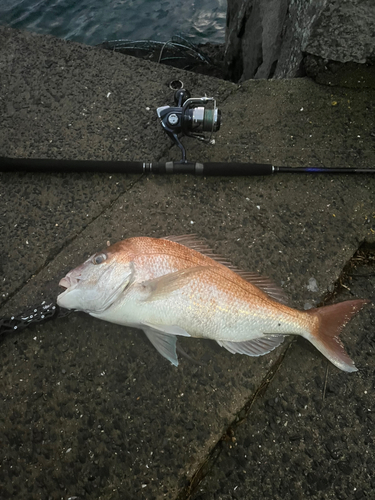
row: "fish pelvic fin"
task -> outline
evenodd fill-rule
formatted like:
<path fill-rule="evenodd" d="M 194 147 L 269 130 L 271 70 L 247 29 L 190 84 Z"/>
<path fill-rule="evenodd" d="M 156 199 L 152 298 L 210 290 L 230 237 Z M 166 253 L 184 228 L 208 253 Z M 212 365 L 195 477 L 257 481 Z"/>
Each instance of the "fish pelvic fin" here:
<path fill-rule="evenodd" d="M 351 372 L 358 371 L 354 363 L 347 353 L 339 337 L 342 330 L 355 314 L 361 310 L 364 305 L 370 302 L 370 300 L 358 299 L 343 302 L 336 304 L 317 308 L 306 311 L 307 314 L 317 319 L 308 339 L 321 353 L 337 367 L 344 371 Z"/>
<path fill-rule="evenodd" d="M 179 363 L 176 351 L 176 336 L 172 335 L 165 334 L 159 331 L 154 329 L 147 326 L 142 326 L 142 328 L 147 337 L 160 354 L 177 367 Z"/>

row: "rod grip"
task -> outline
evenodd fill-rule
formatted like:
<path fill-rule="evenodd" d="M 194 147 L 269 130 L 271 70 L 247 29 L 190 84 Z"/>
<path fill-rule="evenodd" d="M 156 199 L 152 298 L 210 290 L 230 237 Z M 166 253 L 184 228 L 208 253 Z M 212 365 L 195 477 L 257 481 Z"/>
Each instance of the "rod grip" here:
<path fill-rule="evenodd" d="M 0 171 L 5 172 L 23 171 L 32 172 L 45 172 L 49 173 L 58 172 L 92 172 L 119 173 L 137 174 L 145 172 L 145 163 L 140 161 L 116 161 L 94 160 L 75 160 L 53 159 L 18 158 L 0 157 Z"/>

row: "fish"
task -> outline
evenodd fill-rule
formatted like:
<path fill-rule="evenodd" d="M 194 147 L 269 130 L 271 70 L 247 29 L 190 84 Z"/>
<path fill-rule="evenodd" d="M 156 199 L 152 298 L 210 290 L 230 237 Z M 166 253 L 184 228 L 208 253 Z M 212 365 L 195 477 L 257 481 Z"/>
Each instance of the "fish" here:
<path fill-rule="evenodd" d="M 342 330 L 350 320 L 370 300 L 356 299 L 303 311 L 288 306 L 281 288 L 268 279 L 251 272 L 242 271 L 220 256 L 214 254 L 204 242 L 191 235 L 161 237 L 132 237 L 116 243 L 92 255 L 81 265 L 70 271 L 58 283 L 64 290 L 57 298 L 57 303 L 60 307 L 77 311 L 83 311 L 96 318 L 120 325 L 141 329 L 159 353 L 177 367 L 176 341 L 179 336 L 214 340 L 229 352 L 255 356 L 265 355 L 278 347 L 287 335 L 298 335 L 308 340 L 336 367 L 347 372 L 358 371 L 354 363 L 347 353 L 339 337 Z"/>

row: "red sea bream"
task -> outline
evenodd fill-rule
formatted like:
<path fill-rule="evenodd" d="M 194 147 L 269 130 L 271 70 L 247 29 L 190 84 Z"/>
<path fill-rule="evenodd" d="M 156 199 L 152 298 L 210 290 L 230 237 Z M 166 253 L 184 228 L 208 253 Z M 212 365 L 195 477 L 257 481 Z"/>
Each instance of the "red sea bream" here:
<path fill-rule="evenodd" d="M 342 329 L 356 312 L 368 301 L 359 299 L 305 311 L 291 308 L 282 303 L 282 292 L 268 280 L 252 273 L 242 272 L 220 258 L 213 255 L 205 245 L 190 236 L 162 238 L 136 237 L 119 242 L 92 256 L 81 265 L 67 274 L 59 283 L 66 290 L 58 296 L 57 302 L 60 307 L 86 312 L 94 317 L 114 323 L 142 329 L 158 351 L 177 367 L 176 336 L 212 339 L 231 352 L 255 356 L 266 354 L 280 345 L 286 335 L 299 335 L 308 340 L 337 367 L 348 372 L 356 371 L 356 367 L 344 349 L 338 337 Z"/>

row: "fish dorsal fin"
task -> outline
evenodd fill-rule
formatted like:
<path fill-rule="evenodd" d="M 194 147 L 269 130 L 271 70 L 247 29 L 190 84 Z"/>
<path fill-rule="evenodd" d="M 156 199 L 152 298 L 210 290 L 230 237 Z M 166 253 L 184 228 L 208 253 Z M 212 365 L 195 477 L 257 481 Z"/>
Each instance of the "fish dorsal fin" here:
<path fill-rule="evenodd" d="M 176 336 L 163 333 L 150 327 L 146 326 L 141 326 L 144 332 L 150 341 L 159 353 L 173 364 L 173 365 L 178 366 L 178 360 L 176 350 Z"/>
<path fill-rule="evenodd" d="M 177 243 L 183 245 L 204 255 L 212 258 L 216 261 L 216 257 L 222 258 L 219 256 L 214 254 L 212 250 L 204 241 L 197 238 L 195 234 L 187 234 L 185 235 L 179 235 L 181 236 L 172 235 L 160 239 L 163 239 Z"/>
<path fill-rule="evenodd" d="M 256 273 L 244 271 L 235 266 L 222 256 L 214 253 L 204 241 L 198 239 L 195 234 L 187 234 L 189 235 L 173 236 L 169 236 L 161 239 L 169 240 L 183 245 L 204 255 L 210 258 L 216 262 L 226 267 L 253 285 L 260 289 L 272 298 L 283 304 L 287 304 L 287 299 L 283 290 L 280 286 L 276 285 L 273 281 Z"/>
<path fill-rule="evenodd" d="M 226 349 L 233 354 L 237 353 L 255 357 L 264 355 L 270 352 L 280 345 L 284 341 L 284 336 L 272 336 L 266 337 L 267 336 L 256 339 L 242 342 L 222 341 L 217 341 L 218 344 Z"/>
<path fill-rule="evenodd" d="M 272 298 L 279 302 L 283 304 L 287 304 L 287 298 L 283 289 L 279 286 L 275 284 L 272 280 L 268 278 L 252 272 L 243 271 L 239 269 L 234 266 L 228 267 L 234 272 L 253 285 L 260 289 Z"/>

